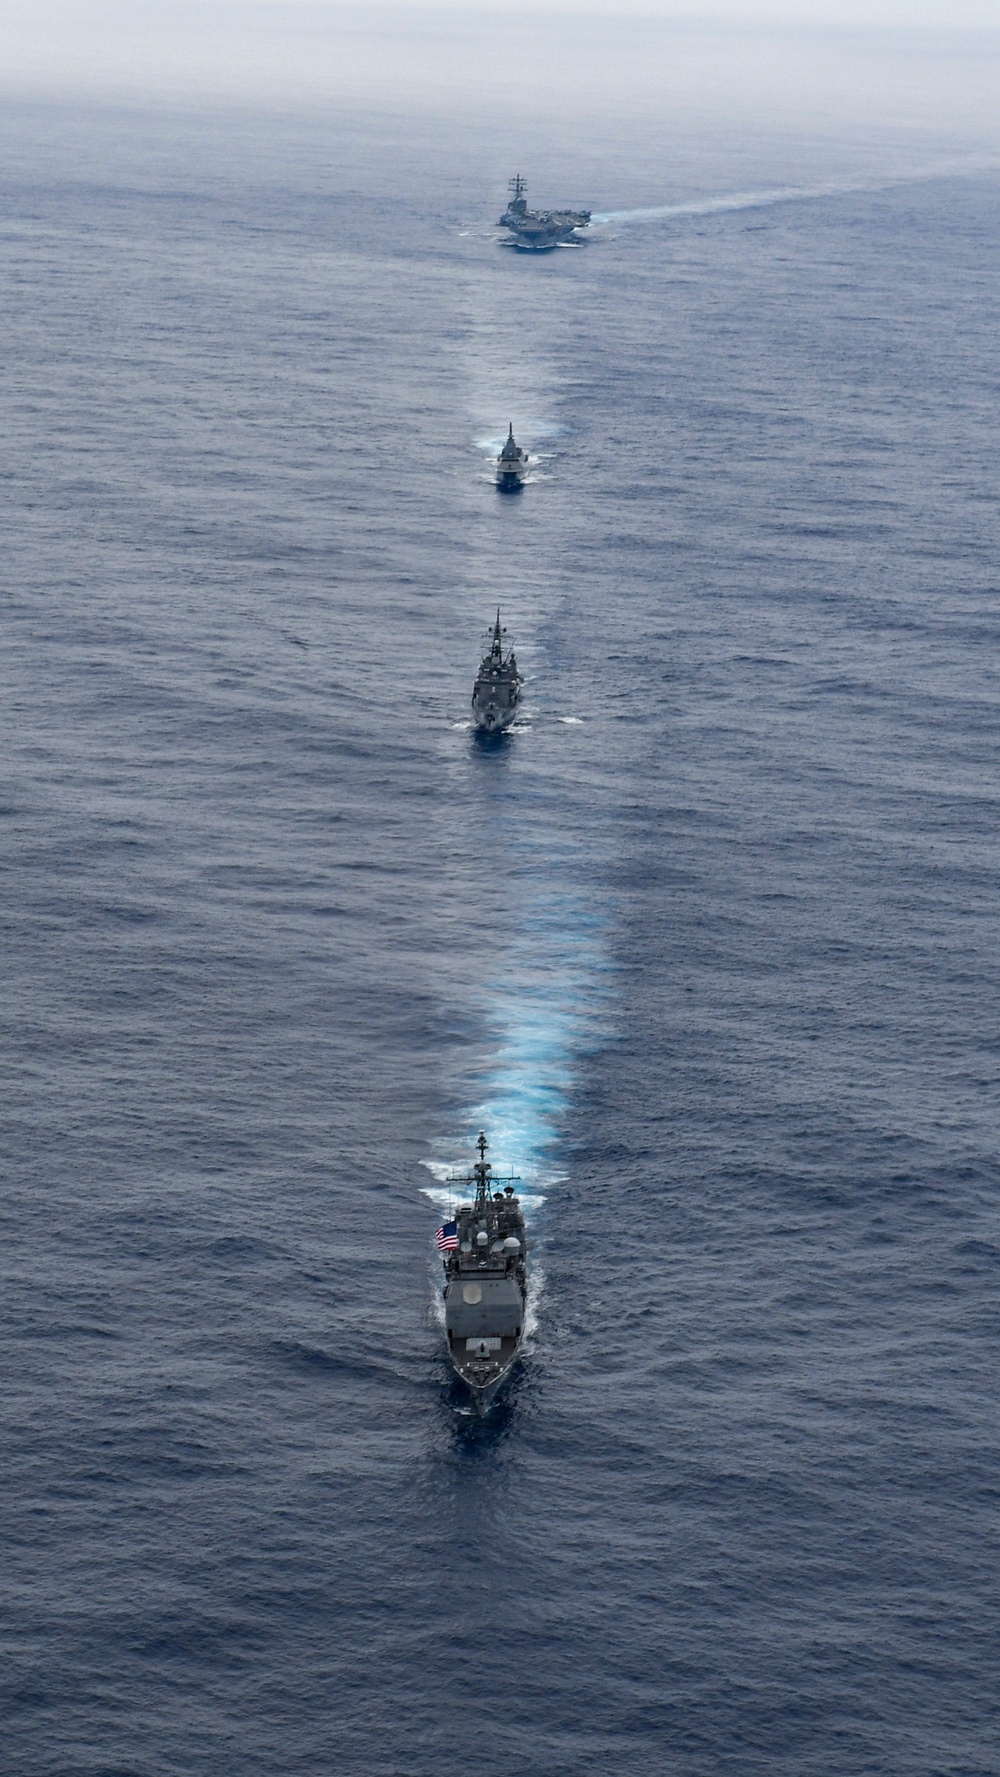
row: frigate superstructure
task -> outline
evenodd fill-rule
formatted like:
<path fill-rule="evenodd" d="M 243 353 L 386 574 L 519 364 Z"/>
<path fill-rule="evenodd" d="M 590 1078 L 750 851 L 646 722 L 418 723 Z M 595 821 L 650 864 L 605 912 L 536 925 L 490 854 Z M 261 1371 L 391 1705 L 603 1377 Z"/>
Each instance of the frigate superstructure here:
<path fill-rule="evenodd" d="M 480 1131 L 477 1144 L 479 1157 L 469 1174 L 450 1182 L 466 1189 L 472 1201 L 460 1203 L 453 1220 L 438 1230 L 438 1244 L 443 1253 L 445 1326 L 449 1352 L 455 1369 L 482 1403 L 513 1365 L 523 1336 L 527 1296 L 526 1229 L 513 1174 L 496 1178 L 486 1156 L 488 1142 L 484 1132 Z"/>
<path fill-rule="evenodd" d="M 539 212 L 528 209 L 525 193 L 527 188 L 525 180 L 518 173 L 508 184 L 512 194 L 507 209 L 497 225 L 509 231 L 510 239 L 506 244 L 525 251 L 546 251 L 576 239 L 575 231 L 588 227 L 592 212 L 567 210 Z"/>
<path fill-rule="evenodd" d="M 520 696 L 521 680 L 513 650 L 504 654 L 504 638 L 507 632 L 501 628 L 499 608 L 489 650 L 482 660 L 475 682 L 472 697 L 472 708 L 477 728 L 486 735 L 497 735 L 509 727 L 514 720 Z"/>
<path fill-rule="evenodd" d="M 508 437 L 497 459 L 497 485 L 504 491 L 514 491 L 520 489 L 527 475 L 529 464 L 529 453 L 515 442 L 511 421 Z"/>

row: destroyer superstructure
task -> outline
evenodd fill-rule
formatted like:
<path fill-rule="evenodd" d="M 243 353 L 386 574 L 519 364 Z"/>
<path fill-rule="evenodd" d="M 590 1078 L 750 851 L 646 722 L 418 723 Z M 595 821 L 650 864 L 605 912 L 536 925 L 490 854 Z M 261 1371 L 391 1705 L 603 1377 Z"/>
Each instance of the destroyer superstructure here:
<path fill-rule="evenodd" d="M 497 459 L 497 482 L 502 491 L 515 491 L 522 486 L 528 471 L 529 461 L 529 453 L 515 442 L 511 421 L 508 437 Z"/>
<path fill-rule="evenodd" d="M 501 628 L 499 607 L 489 651 L 482 661 L 475 682 L 472 697 L 472 707 L 477 728 L 486 735 L 497 735 L 510 726 L 514 720 L 520 696 L 521 680 L 513 650 L 504 654 L 504 639 L 506 631 Z"/>
<path fill-rule="evenodd" d="M 485 1133 L 480 1131 L 477 1144 L 479 1157 L 470 1174 L 453 1181 L 467 1190 L 472 1200 L 460 1204 L 453 1219 L 438 1231 L 438 1244 L 443 1253 L 445 1325 L 450 1357 L 457 1372 L 483 1401 L 511 1368 L 523 1337 L 527 1291 L 525 1222 L 514 1187 L 519 1181 L 513 1176 L 494 1178 L 491 1164 L 485 1158 L 488 1145 Z"/>
<path fill-rule="evenodd" d="M 566 210 L 538 212 L 529 209 L 526 200 L 526 182 L 518 173 L 508 184 L 512 194 L 507 209 L 499 220 L 498 226 L 508 230 L 511 238 L 507 244 L 526 251 L 545 251 L 573 241 L 577 230 L 586 228 L 591 221 L 591 212 Z"/>

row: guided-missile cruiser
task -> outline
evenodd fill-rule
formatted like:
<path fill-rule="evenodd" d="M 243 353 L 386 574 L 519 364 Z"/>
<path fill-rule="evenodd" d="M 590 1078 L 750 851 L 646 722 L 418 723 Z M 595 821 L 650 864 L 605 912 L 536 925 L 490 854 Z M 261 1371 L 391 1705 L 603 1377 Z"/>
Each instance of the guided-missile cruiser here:
<path fill-rule="evenodd" d="M 489 651 L 482 661 L 474 684 L 472 705 L 476 726 L 485 735 L 497 735 L 510 726 L 514 720 L 520 696 L 521 681 L 513 649 L 505 655 L 503 644 L 506 631 L 501 629 L 499 607 Z"/>
<path fill-rule="evenodd" d="M 451 1362 L 482 1405 L 511 1368 L 523 1337 L 527 1291 L 525 1222 L 515 1190 L 515 1176 L 495 1177 L 485 1157 L 488 1145 L 485 1133 L 480 1131 L 477 1144 L 479 1157 L 469 1174 L 450 1182 L 467 1189 L 472 1201 L 460 1204 L 453 1221 L 445 1223 L 437 1232 L 438 1249 L 443 1253 L 445 1325 Z"/>
<path fill-rule="evenodd" d="M 546 251 L 576 239 L 575 230 L 587 228 L 591 219 L 591 211 L 561 211 L 535 212 L 528 208 L 525 194 L 527 189 L 525 180 L 518 174 L 508 183 L 512 195 L 506 210 L 497 225 L 509 231 L 510 239 L 504 244 L 526 251 Z"/>

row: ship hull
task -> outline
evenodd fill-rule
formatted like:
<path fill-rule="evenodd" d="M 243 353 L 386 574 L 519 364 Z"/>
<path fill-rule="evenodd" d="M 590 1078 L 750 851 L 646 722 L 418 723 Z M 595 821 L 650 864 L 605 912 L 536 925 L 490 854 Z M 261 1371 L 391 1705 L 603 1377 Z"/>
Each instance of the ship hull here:
<path fill-rule="evenodd" d="M 492 704 L 483 709 L 474 710 L 476 728 L 481 733 L 487 735 L 498 735 L 512 726 L 516 716 L 516 708 L 500 708 Z"/>
<path fill-rule="evenodd" d="M 486 1404 L 509 1374 L 517 1358 L 522 1342 L 521 1337 L 498 1340 L 460 1340 L 449 1334 L 449 1353 L 454 1371 L 470 1390 L 479 1404 Z M 481 1352 L 483 1346 L 489 1347 L 498 1343 L 501 1350 Z"/>
<path fill-rule="evenodd" d="M 568 241 L 577 240 L 573 230 L 566 233 L 536 237 L 516 236 L 504 244 L 511 246 L 517 251 L 537 253 L 550 251 Z"/>
<path fill-rule="evenodd" d="M 526 1299 L 523 1275 L 512 1269 L 501 1271 L 478 1268 L 457 1271 L 449 1278 L 445 1293 L 445 1323 L 449 1354 L 455 1370 L 477 1397 L 486 1397 L 500 1384 L 514 1362 L 522 1340 Z"/>

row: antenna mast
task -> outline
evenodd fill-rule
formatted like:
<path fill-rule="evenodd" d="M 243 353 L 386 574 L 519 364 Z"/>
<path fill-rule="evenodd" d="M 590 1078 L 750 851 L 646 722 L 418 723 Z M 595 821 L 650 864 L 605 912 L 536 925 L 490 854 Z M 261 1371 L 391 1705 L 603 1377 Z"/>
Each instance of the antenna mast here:
<path fill-rule="evenodd" d="M 490 1163 L 486 1161 L 485 1156 L 488 1144 L 484 1131 L 480 1130 L 477 1145 L 479 1152 L 479 1160 L 474 1164 L 473 1173 L 476 1180 L 476 1205 L 489 1201 L 490 1194 L 489 1185 L 489 1175 L 492 1169 Z"/>

